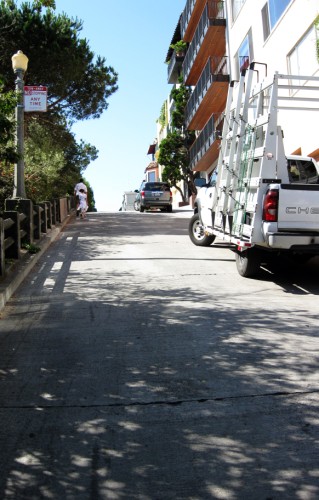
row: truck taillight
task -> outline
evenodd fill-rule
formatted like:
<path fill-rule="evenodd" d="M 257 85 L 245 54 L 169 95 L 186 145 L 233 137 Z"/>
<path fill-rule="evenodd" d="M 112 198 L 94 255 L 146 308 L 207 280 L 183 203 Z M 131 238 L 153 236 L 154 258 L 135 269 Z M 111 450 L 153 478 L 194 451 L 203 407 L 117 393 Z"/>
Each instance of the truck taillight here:
<path fill-rule="evenodd" d="M 140 194 L 143 199 L 145 195 L 145 191 L 141 191 Z"/>
<path fill-rule="evenodd" d="M 278 209 L 279 191 L 274 189 L 270 189 L 266 194 L 264 199 L 263 210 L 263 220 L 267 222 L 276 222 L 278 217 Z"/>

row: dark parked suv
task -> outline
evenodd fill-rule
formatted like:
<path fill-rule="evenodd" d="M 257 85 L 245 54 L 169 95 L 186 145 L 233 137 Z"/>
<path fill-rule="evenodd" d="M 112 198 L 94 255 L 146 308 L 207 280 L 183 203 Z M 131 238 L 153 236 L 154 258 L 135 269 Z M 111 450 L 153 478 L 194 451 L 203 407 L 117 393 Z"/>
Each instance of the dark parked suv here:
<path fill-rule="evenodd" d="M 143 182 L 137 195 L 136 194 L 135 207 L 136 210 L 142 212 L 146 209 L 154 208 L 158 208 L 162 211 L 172 212 L 172 194 L 170 190 L 169 184 L 162 182 Z"/>

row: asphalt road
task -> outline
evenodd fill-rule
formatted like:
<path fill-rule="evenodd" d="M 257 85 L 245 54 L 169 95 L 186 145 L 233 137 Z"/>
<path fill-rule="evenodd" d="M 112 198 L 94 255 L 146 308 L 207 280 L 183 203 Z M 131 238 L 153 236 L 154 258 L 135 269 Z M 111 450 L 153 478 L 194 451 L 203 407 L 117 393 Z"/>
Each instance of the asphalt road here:
<path fill-rule="evenodd" d="M 186 234 L 190 213 L 120 213 L 90 214 L 87 221 L 73 220 L 38 262 L 17 292 L 0 314 L 0 499 L 74 499 L 78 500 L 123 499 L 159 500 L 176 499 L 254 499 L 258 500 L 285 499 L 311 500 L 319 498 L 319 421 L 318 322 L 319 262 L 314 260 L 301 270 L 280 266 L 279 270 L 263 269 L 258 279 L 244 279 L 237 274 L 233 253 L 221 242 L 208 248 L 194 247 Z"/>

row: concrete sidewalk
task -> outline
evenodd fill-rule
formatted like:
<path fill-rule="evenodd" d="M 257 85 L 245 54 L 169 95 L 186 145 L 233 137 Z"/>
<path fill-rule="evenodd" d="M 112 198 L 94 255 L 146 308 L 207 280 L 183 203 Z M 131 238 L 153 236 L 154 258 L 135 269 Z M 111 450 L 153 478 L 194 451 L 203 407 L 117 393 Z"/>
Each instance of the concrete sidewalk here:
<path fill-rule="evenodd" d="M 7 275 L 4 279 L 0 280 L 0 311 L 4 308 L 7 302 L 12 296 L 30 272 L 41 257 L 47 250 L 53 241 L 59 236 L 61 232 L 68 223 L 75 219 L 75 214 L 71 214 L 61 223 L 52 228 L 47 234 L 43 235 L 41 240 L 35 244 L 40 248 L 40 251 L 34 254 L 24 251 L 21 252 L 21 257 L 18 261 L 14 262 L 8 270 Z M 173 210 L 174 217 L 185 218 L 191 218 L 193 211 L 190 205 L 183 207 L 179 207 Z M 119 215 L 138 212 L 118 212 Z M 90 214 L 88 214 L 89 219 Z"/>
<path fill-rule="evenodd" d="M 71 220 L 75 218 L 75 214 L 72 214 L 67 216 L 63 222 L 58 224 L 47 233 L 42 236 L 41 240 L 36 242 L 36 246 L 41 249 L 35 254 L 30 254 L 27 250 L 22 250 L 20 259 L 12 264 L 7 270 L 7 274 L 0 282 L 0 311 L 4 308 L 7 302 L 12 296 L 30 272 L 41 257 L 47 250 L 51 244 L 60 234 L 63 229 Z"/>

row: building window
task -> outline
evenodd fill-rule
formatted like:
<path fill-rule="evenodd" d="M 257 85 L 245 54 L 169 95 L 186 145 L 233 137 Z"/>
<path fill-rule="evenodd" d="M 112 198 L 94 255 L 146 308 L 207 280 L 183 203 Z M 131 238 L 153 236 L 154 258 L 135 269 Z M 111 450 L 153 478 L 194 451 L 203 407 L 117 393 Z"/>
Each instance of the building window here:
<path fill-rule="evenodd" d="M 238 51 L 238 59 L 239 69 L 240 73 L 243 69 L 247 69 L 249 66 L 250 55 L 249 52 L 249 40 L 248 36 L 246 36 Z"/>
<path fill-rule="evenodd" d="M 240 46 L 236 55 L 237 65 L 236 63 L 237 69 L 237 73 L 238 73 L 237 77 L 239 77 L 242 70 L 247 69 L 248 69 L 250 63 L 253 59 L 252 48 L 252 37 L 251 30 L 250 30 Z"/>
<path fill-rule="evenodd" d="M 312 76 L 318 69 L 318 63 L 316 51 L 316 30 L 314 26 L 303 36 L 303 37 L 297 44 L 288 56 L 288 70 L 291 75 L 308 75 Z"/>
<path fill-rule="evenodd" d="M 156 175 L 155 171 L 150 171 L 149 173 L 148 171 L 147 178 L 148 182 L 155 182 L 156 180 Z"/>
<path fill-rule="evenodd" d="M 276 24 L 292 0 L 268 0 L 262 9 L 262 20 L 264 36 L 264 40 L 266 40 Z"/>
<path fill-rule="evenodd" d="M 234 22 L 238 15 L 240 11 L 246 0 L 232 0 L 231 4 L 232 10 L 232 18 L 233 22 Z"/>

